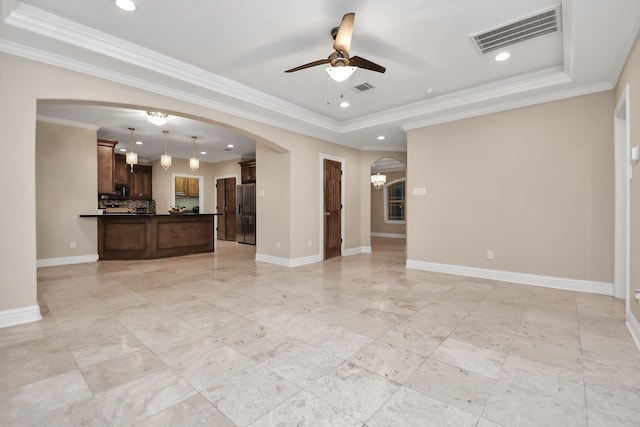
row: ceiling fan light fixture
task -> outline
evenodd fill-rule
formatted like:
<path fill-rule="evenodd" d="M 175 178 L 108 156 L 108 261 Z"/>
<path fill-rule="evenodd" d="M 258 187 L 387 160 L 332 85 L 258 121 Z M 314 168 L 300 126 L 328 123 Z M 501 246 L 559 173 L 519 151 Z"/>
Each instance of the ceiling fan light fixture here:
<path fill-rule="evenodd" d="M 130 12 L 135 11 L 136 7 L 132 0 L 116 0 L 116 5 L 122 10 Z"/>
<path fill-rule="evenodd" d="M 358 67 L 352 66 L 337 66 L 333 67 L 326 67 L 326 71 L 330 78 L 337 82 L 342 82 L 346 80 L 356 71 Z"/>

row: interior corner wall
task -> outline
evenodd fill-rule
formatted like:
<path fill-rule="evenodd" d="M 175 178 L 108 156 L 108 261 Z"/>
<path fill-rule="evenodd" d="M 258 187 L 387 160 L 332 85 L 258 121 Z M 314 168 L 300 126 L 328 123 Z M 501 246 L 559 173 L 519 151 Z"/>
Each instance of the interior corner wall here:
<path fill-rule="evenodd" d="M 634 289 L 640 289 L 640 265 L 633 261 L 640 257 L 640 165 L 632 162 L 632 178 L 630 182 L 630 239 L 629 244 L 630 248 L 629 283 L 629 291 L 630 309 L 635 319 L 636 325 L 640 325 L 640 304 L 635 301 Z M 615 93 L 615 101 L 619 99 L 627 85 L 629 85 L 629 115 L 627 119 L 630 124 L 630 147 L 640 146 L 640 36 L 636 41 L 617 84 Z"/>
<path fill-rule="evenodd" d="M 97 256 L 97 226 L 95 218 L 80 218 L 79 214 L 85 212 L 95 212 L 97 205 L 97 131 L 93 130 L 42 122 L 38 122 L 36 129 L 36 178 L 37 260 L 91 256 Z M 71 241 L 76 242 L 76 247 L 71 249 Z"/>
<path fill-rule="evenodd" d="M 613 280 L 614 195 L 613 186 L 613 125 L 614 93 L 609 91 L 413 130 L 408 133 L 408 190 L 407 259 L 413 261 L 449 266 L 459 266 L 611 284 Z M 414 188 L 426 188 L 426 195 L 412 195 Z M 486 259 L 487 250 L 494 250 L 495 260 Z"/>

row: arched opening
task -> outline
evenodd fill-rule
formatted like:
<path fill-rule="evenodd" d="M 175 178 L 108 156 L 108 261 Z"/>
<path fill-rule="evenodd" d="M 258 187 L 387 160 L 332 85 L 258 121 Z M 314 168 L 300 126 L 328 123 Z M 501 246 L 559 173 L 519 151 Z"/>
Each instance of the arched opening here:
<path fill-rule="evenodd" d="M 383 248 L 394 253 L 401 253 L 404 261 L 406 257 L 406 167 L 404 163 L 397 159 L 390 157 L 382 157 L 372 163 L 370 168 L 371 178 L 370 190 L 371 194 L 371 241 L 372 251 Z"/>

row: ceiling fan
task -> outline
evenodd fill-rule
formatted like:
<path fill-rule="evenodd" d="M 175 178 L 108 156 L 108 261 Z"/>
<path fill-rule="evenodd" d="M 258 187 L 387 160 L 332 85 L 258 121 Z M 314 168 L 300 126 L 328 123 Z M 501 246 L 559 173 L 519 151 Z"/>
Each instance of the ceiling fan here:
<path fill-rule="evenodd" d="M 327 72 L 335 81 L 344 81 L 358 68 L 362 68 L 381 73 L 385 72 L 387 68 L 368 60 L 357 56 L 351 57 L 349 55 L 355 13 L 348 13 L 343 16 L 340 26 L 332 29 L 330 33 L 334 41 L 333 47 L 334 51 L 328 58 L 315 61 L 284 71 L 289 73 L 316 66 L 325 64 L 329 64 L 332 66 L 327 68 Z"/>

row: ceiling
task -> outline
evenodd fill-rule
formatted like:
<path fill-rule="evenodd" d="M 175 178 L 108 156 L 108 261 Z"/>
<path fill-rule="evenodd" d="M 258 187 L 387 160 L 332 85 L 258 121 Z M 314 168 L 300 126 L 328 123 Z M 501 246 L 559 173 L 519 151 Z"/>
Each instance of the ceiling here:
<path fill-rule="evenodd" d="M 160 0 L 133 0 L 138 10 L 123 12 L 110 0 L 0 0 L 0 51 L 100 77 L 359 149 L 406 150 L 406 131 L 419 127 L 613 88 L 640 27 L 640 3 L 636 0 L 405 0 L 399 3 L 382 0 L 246 1 L 194 0 L 183 2 Z M 350 54 L 363 57 L 387 67 L 386 74 L 360 69 L 342 84 L 329 80 L 323 66 L 286 74 L 284 70 L 328 56 L 333 52 L 330 32 L 347 12 L 356 12 Z M 482 55 L 471 36 L 559 7 L 560 31 L 509 46 L 510 60 L 496 63 L 494 53 Z M 37 114 L 99 126 L 98 136 L 128 140 L 128 126 L 140 127 L 140 137 L 160 132 L 144 123 L 145 112 L 44 104 Z M 215 146 L 231 140 L 240 145 L 236 157 L 251 149 L 251 140 L 223 128 L 172 118 L 168 128 L 177 139 L 172 149 L 194 134 Z M 352 88 L 366 82 L 374 88 L 361 93 Z M 339 108 L 340 95 L 350 103 L 349 108 Z"/>

